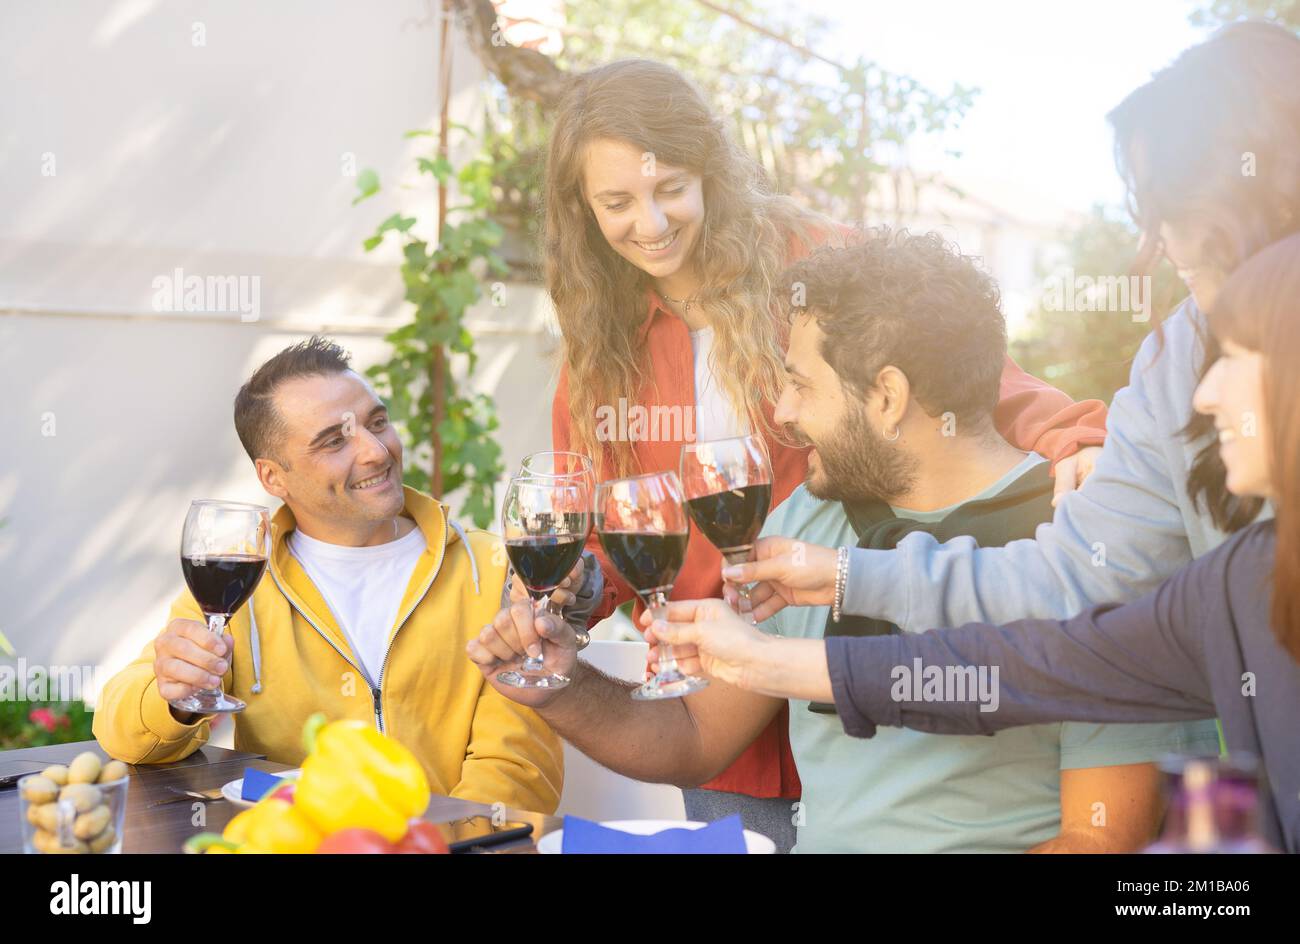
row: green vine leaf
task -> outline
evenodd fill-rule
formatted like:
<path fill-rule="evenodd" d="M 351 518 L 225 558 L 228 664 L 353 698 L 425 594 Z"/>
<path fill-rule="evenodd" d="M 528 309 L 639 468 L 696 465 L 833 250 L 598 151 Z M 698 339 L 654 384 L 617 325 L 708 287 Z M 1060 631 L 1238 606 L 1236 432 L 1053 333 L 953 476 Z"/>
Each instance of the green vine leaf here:
<path fill-rule="evenodd" d="M 452 179 L 454 172 L 454 167 L 445 157 L 439 157 L 432 161 L 427 158 L 422 157 L 418 159 L 417 164 L 421 172 L 433 175 L 441 184 L 445 184 Z"/>
<path fill-rule="evenodd" d="M 358 174 L 356 182 L 358 194 L 352 201 L 353 207 L 380 192 L 380 180 L 378 175 L 373 169 L 365 168 Z"/>

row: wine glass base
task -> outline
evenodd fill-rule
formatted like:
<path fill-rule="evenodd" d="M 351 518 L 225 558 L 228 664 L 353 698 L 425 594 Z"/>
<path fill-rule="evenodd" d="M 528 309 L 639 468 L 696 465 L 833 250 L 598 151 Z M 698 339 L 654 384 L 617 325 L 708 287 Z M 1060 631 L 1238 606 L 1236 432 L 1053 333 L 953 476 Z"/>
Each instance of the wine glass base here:
<path fill-rule="evenodd" d="M 680 697 L 707 687 L 709 683 L 708 679 L 692 676 L 681 676 L 681 677 L 664 681 L 653 678 L 632 691 L 630 696 L 635 700 L 656 700 Z"/>
<path fill-rule="evenodd" d="M 227 695 L 223 691 L 215 692 L 195 692 L 184 698 L 169 702 L 173 707 L 180 711 L 199 714 L 237 713 L 246 709 L 246 703 L 241 700 Z"/>
<path fill-rule="evenodd" d="M 522 670 L 510 670 L 499 674 L 496 678 L 499 682 L 512 687 L 528 689 L 557 689 L 565 687 L 570 683 L 571 679 L 561 674 L 548 672 L 532 673 Z"/>

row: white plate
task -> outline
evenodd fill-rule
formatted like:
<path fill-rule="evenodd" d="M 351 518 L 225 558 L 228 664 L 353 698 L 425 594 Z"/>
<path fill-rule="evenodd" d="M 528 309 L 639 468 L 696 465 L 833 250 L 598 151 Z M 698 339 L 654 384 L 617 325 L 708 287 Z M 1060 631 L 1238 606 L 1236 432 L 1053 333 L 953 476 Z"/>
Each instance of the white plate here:
<path fill-rule="evenodd" d="M 627 821 L 610 821 L 599 824 L 605 827 L 639 835 L 647 835 L 673 828 L 698 829 L 704 827 L 707 823 L 695 821 L 649 820 L 631 820 Z M 775 844 L 770 838 L 749 830 L 744 830 L 747 854 L 775 854 Z M 563 829 L 558 829 L 542 837 L 537 844 L 538 852 L 544 854 L 558 854 L 562 853 Z"/>
<path fill-rule="evenodd" d="M 242 799 L 241 795 L 242 791 L 243 779 L 239 778 L 223 785 L 221 791 L 224 798 L 236 806 L 246 808 L 254 806 L 253 802 Z M 301 768 L 273 774 L 281 779 L 296 780 L 301 773 Z"/>

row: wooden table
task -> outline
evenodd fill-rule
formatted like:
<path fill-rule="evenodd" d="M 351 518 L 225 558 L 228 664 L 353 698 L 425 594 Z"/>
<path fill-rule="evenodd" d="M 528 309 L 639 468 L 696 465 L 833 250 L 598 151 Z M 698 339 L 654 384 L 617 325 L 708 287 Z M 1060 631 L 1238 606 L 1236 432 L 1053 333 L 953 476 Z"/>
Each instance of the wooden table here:
<path fill-rule="evenodd" d="M 169 787 L 198 791 L 214 789 L 241 777 L 247 766 L 272 773 L 292 769 L 287 765 L 269 761 L 262 755 L 204 746 L 183 760 L 172 764 L 131 766 L 124 834 L 124 853 L 180 853 L 185 840 L 198 832 L 221 832 L 230 819 L 242 809 L 225 800 L 203 801 L 186 799 L 151 808 L 151 804 L 174 796 Z M 27 760 L 44 765 L 66 763 L 88 749 L 105 756 L 95 741 L 89 741 L 0 752 L 2 760 Z M 19 798 L 16 787 L 0 789 L 0 854 L 22 852 Z M 473 816 L 490 816 L 492 811 L 489 805 L 434 795 L 424 817 L 432 822 L 447 822 Z M 533 837 L 508 846 L 492 847 L 492 851 L 516 853 L 536 852 L 535 840 L 562 826 L 562 818 L 509 809 L 506 814 L 509 821 L 528 822 L 533 826 Z M 195 825 L 195 803 L 202 803 L 203 824 Z"/>

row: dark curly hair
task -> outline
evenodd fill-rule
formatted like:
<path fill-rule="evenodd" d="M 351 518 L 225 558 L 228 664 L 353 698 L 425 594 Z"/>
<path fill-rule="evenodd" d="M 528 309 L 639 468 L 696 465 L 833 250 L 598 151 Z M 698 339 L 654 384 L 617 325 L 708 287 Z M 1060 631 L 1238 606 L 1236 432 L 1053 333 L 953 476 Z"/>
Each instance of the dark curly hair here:
<path fill-rule="evenodd" d="M 283 463 L 276 448 L 284 433 L 284 423 L 274 405 L 274 394 L 281 384 L 293 378 L 343 373 L 350 369 L 350 355 L 334 341 L 318 336 L 313 337 L 286 348 L 261 365 L 237 393 L 234 405 L 234 420 L 238 436 L 250 459 L 270 458 Z"/>
<path fill-rule="evenodd" d="M 1005 321 L 1000 308 L 1000 294 L 993 279 L 936 232 L 917 234 L 881 226 L 864 230 L 861 239 L 844 248 L 821 248 L 788 268 L 783 276 L 790 318 L 811 315 L 822 331 L 821 353 L 848 389 L 861 396 L 871 388 L 881 368 L 891 364 L 905 373 L 918 402 L 931 417 L 951 411 L 965 430 L 985 428 L 997 402 L 1007 345 Z"/>

